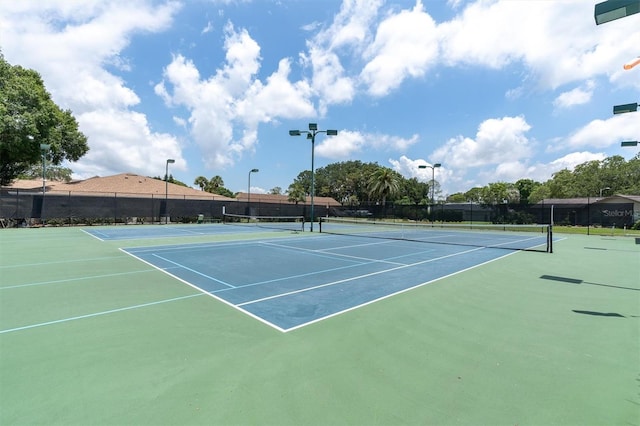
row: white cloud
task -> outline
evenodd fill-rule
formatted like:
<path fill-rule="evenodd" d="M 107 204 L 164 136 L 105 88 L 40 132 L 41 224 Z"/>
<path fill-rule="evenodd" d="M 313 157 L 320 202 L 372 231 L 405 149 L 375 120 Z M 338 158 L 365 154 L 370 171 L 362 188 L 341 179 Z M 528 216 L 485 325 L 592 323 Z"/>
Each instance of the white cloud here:
<path fill-rule="evenodd" d="M 443 146 L 436 150 L 431 157 L 439 161 L 446 159 L 447 165 L 454 167 L 475 167 L 511 161 L 527 157 L 531 152 L 531 141 L 525 136 L 531 127 L 523 117 L 505 117 L 500 119 L 489 119 L 480 124 L 475 139 L 461 136 L 450 140 Z"/>
<path fill-rule="evenodd" d="M 452 20 L 438 25 L 438 31 L 444 63 L 453 66 L 460 64 L 480 65 L 495 68 L 503 68 L 514 62 L 521 62 L 528 67 L 530 73 L 543 89 L 554 89 L 564 84 L 591 78 L 599 74 L 607 75 L 613 80 L 619 80 L 621 84 L 640 86 L 640 82 L 627 75 L 623 75 L 622 64 L 629 51 L 634 51 L 640 43 L 640 34 L 637 30 L 637 21 L 629 20 L 616 21 L 616 25 L 596 27 L 593 21 L 593 3 L 575 1 L 553 2 L 535 1 L 481 1 L 468 4 L 462 13 Z M 586 19 L 575 19 L 576 15 L 583 15 Z"/>
<path fill-rule="evenodd" d="M 552 151 L 564 149 L 573 149 L 585 147 L 604 148 L 618 144 L 623 140 L 628 139 L 637 139 L 640 135 L 640 121 L 635 113 L 612 116 L 606 120 L 597 119 L 590 122 L 583 127 L 567 137 L 565 141 L 560 141 L 556 146 L 548 148 Z"/>
<path fill-rule="evenodd" d="M 77 117 L 83 132 L 91 135 L 91 149 L 82 161 L 73 165 L 74 172 L 81 178 L 87 178 L 92 176 L 119 173 L 125 171 L 138 173 L 150 176 L 161 176 L 167 158 L 174 158 L 177 163 L 173 166 L 179 170 L 186 170 L 186 164 L 180 155 L 180 147 L 179 142 L 173 135 L 151 132 L 145 115 L 128 111 L 110 110 L 112 111 L 94 111 L 81 114 Z"/>
<path fill-rule="evenodd" d="M 141 65 L 121 55 L 136 32 L 159 32 L 168 28 L 181 5 L 172 2 L 152 7 L 148 2 L 112 1 L 92 1 L 76 2 L 51 0 L 46 2 L 30 1 L 6 2 L 0 15 L 3 54 L 8 61 L 38 70 L 55 102 L 63 108 L 72 110 L 82 131 L 88 136 L 90 152 L 72 167 L 77 178 L 128 171 L 157 176 L 163 167 L 147 160 L 158 156 L 176 159 L 176 167 L 186 169 L 177 139 L 169 135 L 152 132 L 145 116 L 133 109 L 139 104 L 140 98 L 123 80 L 106 69 L 105 65 L 113 65 L 121 71 L 128 71 Z"/>
<path fill-rule="evenodd" d="M 580 105 L 588 103 L 591 99 L 593 95 L 593 91 L 595 87 L 593 80 L 588 80 L 581 86 L 570 91 L 561 93 L 554 101 L 554 106 L 557 108 L 569 108 L 576 105 Z"/>
<path fill-rule="evenodd" d="M 433 66 L 437 62 L 438 48 L 436 37 L 436 25 L 432 18 L 424 12 L 422 2 L 418 1 L 412 10 L 404 10 L 396 14 L 390 15 L 379 24 L 374 41 L 363 54 L 368 61 L 360 75 L 361 80 L 366 86 L 369 94 L 376 96 L 383 96 L 399 86 L 408 77 L 420 77 L 424 75 L 429 66 Z"/>
<path fill-rule="evenodd" d="M 316 145 L 315 152 L 322 157 L 338 160 L 346 160 L 354 157 L 359 153 L 368 148 L 378 150 L 398 152 L 403 152 L 410 146 L 418 142 L 419 138 L 417 134 L 407 139 L 400 137 L 382 134 L 372 134 L 346 130 L 340 130 L 337 136 L 324 137 L 321 141 L 316 140 Z"/>
<path fill-rule="evenodd" d="M 210 21 L 208 21 L 206 26 L 205 27 L 201 32 L 201 34 L 205 34 L 210 32 L 213 31 L 214 28 L 212 22 Z"/>
<path fill-rule="evenodd" d="M 336 160 L 345 160 L 349 159 L 355 154 L 361 151 L 365 143 L 366 137 L 359 132 L 349 131 L 339 131 L 338 136 L 329 136 L 320 141 L 320 144 L 316 139 L 315 153 L 319 156 Z"/>
<path fill-rule="evenodd" d="M 584 151 L 582 152 L 574 152 L 552 161 L 547 166 L 550 172 L 548 176 L 556 172 L 564 169 L 573 170 L 578 165 L 590 161 L 600 161 L 607 157 L 602 153 L 593 153 Z"/>
<path fill-rule="evenodd" d="M 320 113 L 324 115 L 331 104 L 342 104 L 350 102 L 356 94 L 356 85 L 355 78 L 347 75 L 340 58 L 340 54 L 351 55 L 355 52 L 360 52 L 369 41 L 372 24 L 382 4 L 382 0 L 345 0 L 330 26 L 325 29 L 318 30 L 318 23 L 305 26 L 307 31 L 317 31 L 316 35 L 307 41 L 308 52 L 304 52 L 300 54 L 301 63 L 311 68 L 312 73 L 311 86 L 318 96 Z"/>
<path fill-rule="evenodd" d="M 258 140 L 258 125 L 279 118 L 296 118 L 314 115 L 314 107 L 310 100 L 312 92 L 306 81 L 290 82 L 290 61 L 284 58 L 279 62 L 278 69 L 263 82 L 258 79 L 257 74 L 261 66 L 260 47 L 245 29 L 237 30 L 229 23 L 225 29 L 226 62 L 213 76 L 204 79 L 194 63 L 178 54 L 165 69 L 164 76 L 165 80 L 156 86 L 155 92 L 170 106 L 185 106 L 190 112 L 189 122 L 191 134 L 201 150 L 204 163 L 210 168 L 223 168 L 231 166 L 247 151 L 252 151 Z"/>

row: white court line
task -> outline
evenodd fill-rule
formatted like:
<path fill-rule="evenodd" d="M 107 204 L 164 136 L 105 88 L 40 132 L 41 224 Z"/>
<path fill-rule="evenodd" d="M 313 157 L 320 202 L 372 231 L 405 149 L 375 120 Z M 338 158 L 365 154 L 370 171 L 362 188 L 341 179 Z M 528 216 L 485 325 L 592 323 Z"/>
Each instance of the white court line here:
<path fill-rule="evenodd" d="M 57 280 L 48 281 L 15 285 L 7 286 L 0 287 L 0 291 L 3 290 L 36 286 L 51 284 L 55 284 L 62 283 L 85 280 L 91 279 L 111 277 L 118 276 L 141 273 L 154 272 L 154 269 L 149 269 L 145 270 L 134 271 L 119 273 L 107 274 L 92 276 L 87 276 L 75 278 L 69 278 Z"/>
<path fill-rule="evenodd" d="M 394 265 L 405 265 L 398 262 L 391 262 L 387 260 L 383 259 L 375 259 L 363 257 L 327 252 L 328 249 L 321 249 L 323 250 L 301 248 L 266 242 L 262 242 L 263 245 L 273 246 L 299 252 L 301 251 L 310 253 L 315 255 L 319 257 L 323 257 L 331 259 L 338 257 L 363 261 L 367 263 L 386 263 Z"/>
<path fill-rule="evenodd" d="M 284 297 L 294 294 L 298 294 L 317 289 L 331 286 L 372 276 L 383 274 L 401 269 L 402 269 L 443 259 L 485 249 L 481 247 L 439 257 L 404 265 L 384 270 L 349 278 L 344 279 L 306 288 L 283 293 L 238 304 L 237 306 L 243 306 L 277 298 Z"/>
<path fill-rule="evenodd" d="M 101 238 L 100 239 L 96 234 L 100 233 L 99 231 L 95 231 L 93 232 L 97 233 L 95 234 L 91 232 L 89 232 L 83 229 L 80 229 L 81 231 L 90 236 L 100 241 L 104 242 L 105 240 Z M 109 237 L 105 235 L 105 238 L 107 238 Z"/>
<path fill-rule="evenodd" d="M 78 262 L 83 262 L 96 261 L 108 259 L 112 259 L 121 258 L 121 256 L 106 256 L 102 257 L 83 259 L 68 260 L 58 261 L 42 262 L 34 263 L 20 264 L 16 264 L 0 266 L 0 269 L 17 268 L 23 267 L 44 266 L 48 265 L 69 263 Z"/>
<path fill-rule="evenodd" d="M 2 334 L 24 330 L 72 321 L 94 317 L 136 309 L 145 307 L 152 306 L 195 297 L 204 295 L 202 293 L 195 294 L 179 297 L 152 302 L 114 309 L 100 312 L 83 315 L 57 320 L 34 324 L 25 326 L 2 330 L 0 330 L 0 334 Z"/>
<path fill-rule="evenodd" d="M 152 254 L 152 256 L 156 257 L 162 260 L 172 264 L 182 269 L 187 270 L 201 276 L 211 280 L 227 286 L 231 288 L 235 288 L 236 287 L 232 285 L 221 280 L 217 279 L 193 269 L 185 266 L 181 264 L 170 260 L 156 254 Z"/>
<path fill-rule="evenodd" d="M 377 302 L 415 289 L 429 284 L 464 272 L 484 265 L 514 254 L 518 251 L 513 251 L 515 252 L 505 254 L 504 256 L 497 257 L 489 260 L 443 276 L 434 278 L 434 279 L 421 283 L 397 291 L 365 302 L 325 316 L 317 318 L 311 321 L 283 330 L 284 333 L 299 329 L 312 324 L 343 314 Z"/>

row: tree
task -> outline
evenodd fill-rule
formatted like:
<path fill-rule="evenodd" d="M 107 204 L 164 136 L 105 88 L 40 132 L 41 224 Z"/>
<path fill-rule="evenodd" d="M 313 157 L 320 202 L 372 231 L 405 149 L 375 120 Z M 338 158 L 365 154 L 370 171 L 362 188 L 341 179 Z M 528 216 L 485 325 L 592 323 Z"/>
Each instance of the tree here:
<path fill-rule="evenodd" d="M 185 187 L 189 187 L 188 186 L 187 184 L 176 179 L 171 175 L 173 174 L 169 174 L 168 179 L 166 175 L 163 177 L 157 176 L 151 177 L 154 179 L 163 181 Z"/>
<path fill-rule="evenodd" d="M 197 185 L 200 189 L 204 191 L 208 184 L 208 180 L 206 177 L 202 176 L 198 176 L 194 181 L 194 185 Z"/>
<path fill-rule="evenodd" d="M 465 198 L 469 201 L 478 203 L 482 201 L 482 188 L 480 187 L 474 187 L 469 190 L 464 194 Z"/>
<path fill-rule="evenodd" d="M 293 202 L 297 205 L 300 202 L 305 202 L 306 197 L 304 187 L 299 183 L 294 183 L 289 186 L 288 191 L 288 201 Z"/>
<path fill-rule="evenodd" d="M 534 181 L 531 179 L 519 179 L 515 184 L 520 196 L 520 204 L 529 204 L 530 202 L 529 198 L 531 194 L 537 187 L 541 185 L 539 182 Z"/>
<path fill-rule="evenodd" d="M 270 194 L 277 195 L 281 195 L 282 193 L 282 188 L 278 186 L 277 186 L 273 188 L 269 191 Z"/>
<path fill-rule="evenodd" d="M 417 205 L 421 203 L 426 203 L 426 197 L 428 197 L 429 191 L 429 185 L 426 183 L 418 181 L 418 179 L 414 177 L 415 178 L 405 179 L 403 181 L 403 187 L 402 192 L 406 198 L 410 201 L 411 204 Z"/>
<path fill-rule="evenodd" d="M 213 193 L 215 193 L 218 188 L 224 187 L 224 182 L 222 178 L 218 175 L 216 175 L 209 180 L 207 186 L 206 191 Z"/>
<path fill-rule="evenodd" d="M 215 194 L 226 196 L 231 198 L 235 198 L 235 194 L 228 189 L 224 187 L 224 181 L 220 176 L 216 175 L 209 180 L 203 176 L 198 176 L 194 181 L 194 185 L 196 185 L 203 191 Z"/>
<path fill-rule="evenodd" d="M 86 136 L 78 130 L 78 125 L 70 110 L 62 110 L 52 100 L 44 85 L 41 77 L 36 71 L 9 64 L 0 51 L 0 184 L 7 185 L 20 174 L 26 172 L 29 167 L 42 161 L 41 144 L 49 144 L 48 159 L 52 165 L 60 165 L 64 160 L 77 161 L 89 151 Z"/>
<path fill-rule="evenodd" d="M 70 168 L 66 168 L 61 166 L 51 165 L 46 164 L 45 173 L 46 180 L 55 181 L 71 182 L 72 171 Z M 42 178 L 42 164 L 35 164 L 30 166 L 28 170 L 18 176 L 18 178 L 23 179 L 35 179 Z"/>
<path fill-rule="evenodd" d="M 383 167 L 375 171 L 370 177 L 368 181 L 368 185 L 369 193 L 373 199 L 380 200 L 383 207 L 386 203 L 387 197 L 394 195 L 397 193 L 400 187 L 402 176 L 391 169 Z"/>
<path fill-rule="evenodd" d="M 481 189 L 482 204 L 491 205 L 507 203 L 513 203 L 519 201 L 519 194 L 514 184 L 503 182 L 498 182 L 494 183 L 491 183 Z"/>
<path fill-rule="evenodd" d="M 466 197 L 464 193 L 459 192 L 450 195 L 446 198 L 447 202 L 456 203 L 463 203 L 468 202 L 468 198 Z"/>

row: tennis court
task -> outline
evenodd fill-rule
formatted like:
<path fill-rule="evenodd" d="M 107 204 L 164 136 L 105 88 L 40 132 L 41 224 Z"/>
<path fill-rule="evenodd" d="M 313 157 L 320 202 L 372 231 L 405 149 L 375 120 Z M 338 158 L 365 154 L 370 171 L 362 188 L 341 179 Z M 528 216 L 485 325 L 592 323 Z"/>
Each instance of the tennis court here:
<path fill-rule="evenodd" d="M 398 239 L 282 231 L 219 224 L 77 228 L 13 229 L 0 232 L 0 424 L 601 424 L 635 424 L 639 414 L 637 355 L 640 349 L 640 246 L 631 238 L 556 236 L 553 254 L 504 249 L 504 240 L 485 241 L 486 247 Z"/>

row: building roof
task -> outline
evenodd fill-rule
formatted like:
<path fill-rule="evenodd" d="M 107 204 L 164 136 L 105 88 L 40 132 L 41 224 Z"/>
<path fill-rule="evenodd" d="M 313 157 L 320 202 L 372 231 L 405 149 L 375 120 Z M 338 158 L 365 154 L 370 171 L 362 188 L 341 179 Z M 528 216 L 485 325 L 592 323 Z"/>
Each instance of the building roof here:
<path fill-rule="evenodd" d="M 295 202 L 289 201 L 287 195 L 250 193 L 250 199 L 252 203 L 256 202 L 284 204 L 296 204 Z M 314 204 L 319 205 L 332 207 L 341 206 L 341 204 L 331 197 L 314 196 Z M 249 198 L 249 194 L 241 192 L 236 195 L 236 200 L 242 202 L 247 202 Z M 297 204 L 310 204 L 311 200 L 309 196 L 304 202 L 300 202 Z"/>
<path fill-rule="evenodd" d="M 235 199 L 216 194 L 213 194 L 192 188 L 165 182 L 160 180 L 131 173 L 124 173 L 105 177 L 94 177 L 84 180 L 68 182 L 46 181 L 47 193 L 55 194 L 65 192 L 89 193 L 93 195 L 112 194 L 116 193 L 125 196 L 165 196 L 165 194 L 170 198 L 183 197 L 219 200 L 235 200 Z M 37 190 L 42 188 L 42 180 L 17 180 L 7 188 L 27 190 Z"/>

